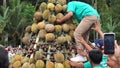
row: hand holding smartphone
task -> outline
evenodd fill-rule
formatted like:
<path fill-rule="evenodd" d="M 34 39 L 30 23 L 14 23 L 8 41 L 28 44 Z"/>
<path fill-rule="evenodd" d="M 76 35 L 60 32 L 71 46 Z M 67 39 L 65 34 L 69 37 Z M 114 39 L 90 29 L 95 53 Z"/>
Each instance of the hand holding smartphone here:
<path fill-rule="evenodd" d="M 104 33 L 104 53 L 107 54 L 114 54 L 114 43 L 115 37 L 115 33 Z"/>

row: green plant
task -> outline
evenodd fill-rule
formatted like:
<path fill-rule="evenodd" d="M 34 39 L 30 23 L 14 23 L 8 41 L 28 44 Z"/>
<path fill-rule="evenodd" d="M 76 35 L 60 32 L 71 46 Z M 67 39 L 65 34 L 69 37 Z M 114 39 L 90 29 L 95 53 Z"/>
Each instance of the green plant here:
<path fill-rule="evenodd" d="M 4 16 L 8 18 L 4 18 L 6 19 L 2 18 L 4 19 L 0 18 L 1 19 L 3 20 L 0 21 L 6 21 L 6 23 L 3 30 L 4 30 L 5 34 L 8 34 L 8 44 L 12 44 L 15 45 L 20 44 L 20 40 L 22 35 L 24 31 L 24 29 L 28 24 L 32 24 L 33 17 L 35 10 L 33 5 L 32 7 L 32 4 L 26 2 L 22 2 L 19 0 L 9 0 L 8 4 L 9 8 L 9 15 L 5 13 Z M 2 25 L 3 27 L 3 24 Z"/>
<path fill-rule="evenodd" d="M 4 8 L 2 5 L 0 8 L 1 12 L 0 17 L 0 35 L 4 29 L 4 28 L 6 25 L 7 22 L 8 24 L 9 11 L 9 6 L 8 8 Z"/>

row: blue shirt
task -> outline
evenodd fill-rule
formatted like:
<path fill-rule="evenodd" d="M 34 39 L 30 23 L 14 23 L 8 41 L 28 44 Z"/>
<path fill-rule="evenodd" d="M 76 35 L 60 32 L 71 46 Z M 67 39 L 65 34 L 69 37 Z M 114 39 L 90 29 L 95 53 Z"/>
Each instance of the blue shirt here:
<path fill-rule="evenodd" d="M 97 11 L 91 6 L 90 5 L 83 2 L 73 1 L 69 2 L 68 5 L 67 12 L 71 12 L 72 11 L 75 15 L 79 23 L 85 16 L 89 16 L 94 15 L 98 17 L 99 19 L 100 17 Z"/>
<path fill-rule="evenodd" d="M 89 61 L 85 63 L 84 64 L 84 68 L 98 68 L 96 67 L 101 68 L 109 68 L 107 64 L 108 56 L 104 56 L 103 55 L 102 60 L 99 66 L 92 67 L 91 63 L 89 62 L 91 61 Z M 96 57 L 96 59 L 97 59 L 97 58 Z"/>

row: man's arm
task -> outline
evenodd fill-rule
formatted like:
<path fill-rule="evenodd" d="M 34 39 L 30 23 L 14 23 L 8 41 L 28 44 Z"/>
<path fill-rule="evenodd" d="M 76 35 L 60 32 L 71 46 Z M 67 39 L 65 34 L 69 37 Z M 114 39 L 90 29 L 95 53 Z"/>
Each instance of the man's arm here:
<path fill-rule="evenodd" d="M 81 61 L 80 63 L 72 61 L 69 61 L 69 64 L 74 67 L 77 68 L 84 68 L 84 65 Z"/>
<path fill-rule="evenodd" d="M 104 38 L 104 34 L 101 30 L 101 26 L 100 23 L 93 23 L 95 24 L 95 28 L 90 28 L 97 32 L 100 36 L 102 38 Z"/>
<path fill-rule="evenodd" d="M 90 51 L 94 48 L 89 47 L 91 46 L 90 45 L 89 46 L 85 40 L 84 40 L 82 36 L 79 38 L 79 42 L 83 45 L 84 45 L 87 50 Z"/>
<path fill-rule="evenodd" d="M 73 12 L 71 11 L 72 12 L 68 12 L 63 18 L 59 19 L 58 18 L 55 22 L 55 24 L 61 24 L 68 20 L 73 16 Z"/>

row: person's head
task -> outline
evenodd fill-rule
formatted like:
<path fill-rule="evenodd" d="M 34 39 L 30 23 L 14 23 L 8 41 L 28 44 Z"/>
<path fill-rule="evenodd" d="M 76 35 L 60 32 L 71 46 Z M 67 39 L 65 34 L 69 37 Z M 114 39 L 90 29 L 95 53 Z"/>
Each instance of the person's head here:
<path fill-rule="evenodd" d="M 4 47 L 0 46 L 0 68 L 8 68 L 9 64 L 8 56 L 8 52 L 6 51 Z"/>
<path fill-rule="evenodd" d="M 104 40 L 102 39 L 97 39 L 94 41 L 94 45 L 95 47 L 101 49 L 99 50 L 103 50 L 103 48 L 102 48 L 104 44 L 103 45 Z"/>
<path fill-rule="evenodd" d="M 90 61 L 95 64 L 100 64 L 100 63 L 102 60 L 102 55 L 103 55 L 101 51 L 97 49 L 92 49 L 94 50 L 91 50 L 88 54 Z"/>

